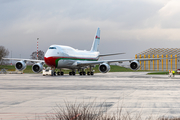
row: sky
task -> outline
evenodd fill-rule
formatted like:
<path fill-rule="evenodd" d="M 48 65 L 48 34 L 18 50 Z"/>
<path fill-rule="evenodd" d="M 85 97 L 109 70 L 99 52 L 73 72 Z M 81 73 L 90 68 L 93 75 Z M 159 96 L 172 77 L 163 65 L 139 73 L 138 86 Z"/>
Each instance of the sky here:
<path fill-rule="evenodd" d="M 133 58 L 134 58 L 135 54 L 150 48 L 180 48 L 180 0 L 0 0 L 0 46 L 3 46 L 11 52 L 12 50 L 12 57 L 17 58 L 30 58 L 30 54 L 37 49 L 37 38 L 39 38 L 39 50 L 46 51 L 50 45 L 54 44 L 70 46 L 82 50 L 90 50 L 98 26 L 101 30 L 99 50 L 101 54 L 112 53 L 125 52 L 126 54 L 118 56 L 109 57 L 104 59 Z"/>

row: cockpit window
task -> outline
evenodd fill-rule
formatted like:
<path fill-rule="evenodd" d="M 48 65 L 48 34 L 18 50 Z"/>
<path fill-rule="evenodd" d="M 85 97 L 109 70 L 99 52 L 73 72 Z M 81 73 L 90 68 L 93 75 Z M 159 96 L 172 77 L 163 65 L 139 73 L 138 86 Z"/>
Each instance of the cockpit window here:
<path fill-rule="evenodd" d="M 56 47 L 49 47 L 49 49 L 56 49 Z"/>

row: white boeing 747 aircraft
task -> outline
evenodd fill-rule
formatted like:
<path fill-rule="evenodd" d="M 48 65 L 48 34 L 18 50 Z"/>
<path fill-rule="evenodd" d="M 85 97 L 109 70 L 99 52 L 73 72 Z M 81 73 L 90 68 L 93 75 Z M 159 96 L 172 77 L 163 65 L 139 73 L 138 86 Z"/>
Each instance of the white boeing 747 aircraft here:
<path fill-rule="evenodd" d="M 156 58 L 136 59 L 127 59 L 107 60 L 102 60 L 98 61 L 99 58 L 104 56 L 108 56 L 122 54 L 124 53 L 108 54 L 101 55 L 98 51 L 98 48 L 100 40 L 100 30 L 98 27 L 91 50 L 89 51 L 78 50 L 68 46 L 58 45 L 51 45 L 45 54 L 44 59 L 44 60 L 23 59 L 15 58 L 2 58 L 5 59 L 10 59 L 19 61 L 17 62 L 16 62 L 15 66 L 17 70 L 21 71 L 25 69 L 26 67 L 26 62 L 29 61 L 36 63 L 32 66 L 32 68 L 33 72 L 38 73 L 42 71 L 43 69 L 43 65 L 45 64 L 55 69 L 55 68 L 60 69 L 60 72 L 57 73 L 58 75 L 62 75 L 64 74 L 61 70 L 61 69 L 66 68 L 71 70 L 73 71 L 69 72 L 69 75 L 74 75 L 76 74 L 76 70 L 78 70 L 79 74 L 82 75 L 86 75 L 86 73 L 84 70 L 89 67 L 90 68 L 88 72 L 87 71 L 87 75 L 94 75 L 93 68 L 95 65 L 99 65 L 99 71 L 102 73 L 106 73 L 110 71 L 110 65 L 108 64 L 115 62 L 120 62 L 129 61 L 130 63 L 130 67 L 132 70 L 136 70 L 139 69 L 140 65 L 139 61 L 155 60 L 159 60 L 161 58 Z M 55 76 L 57 72 L 53 72 L 54 74 Z"/>

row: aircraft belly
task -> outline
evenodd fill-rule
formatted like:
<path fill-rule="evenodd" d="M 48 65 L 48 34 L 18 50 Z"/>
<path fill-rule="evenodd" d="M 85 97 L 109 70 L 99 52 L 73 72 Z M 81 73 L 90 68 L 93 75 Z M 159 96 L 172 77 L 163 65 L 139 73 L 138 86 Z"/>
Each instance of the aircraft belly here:
<path fill-rule="evenodd" d="M 72 67 L 74 62 L 76 61 L 74 60 L 59 60 L 58 63 L 58 68 L 74 68 Z"/>

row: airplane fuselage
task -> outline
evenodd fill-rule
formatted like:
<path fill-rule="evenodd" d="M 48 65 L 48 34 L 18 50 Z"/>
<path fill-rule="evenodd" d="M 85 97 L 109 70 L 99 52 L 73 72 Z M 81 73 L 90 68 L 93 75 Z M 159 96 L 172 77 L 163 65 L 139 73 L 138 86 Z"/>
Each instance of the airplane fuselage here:
<path fill-rule="evenodd" d="M 99 52 L 95 52 L 89 51 L 78 50 L 68 46 L 56 45 L 51 45 L 45 54 L 44 59 L 45 62 L 48 66 L 56 68 L 63 68 L 76 69 L 79 67 L 75 64 L 79 61 L 97 61 L 99 57 L 97 56 L 99 56 Z"/>

